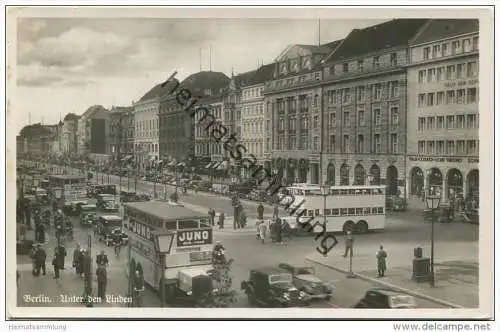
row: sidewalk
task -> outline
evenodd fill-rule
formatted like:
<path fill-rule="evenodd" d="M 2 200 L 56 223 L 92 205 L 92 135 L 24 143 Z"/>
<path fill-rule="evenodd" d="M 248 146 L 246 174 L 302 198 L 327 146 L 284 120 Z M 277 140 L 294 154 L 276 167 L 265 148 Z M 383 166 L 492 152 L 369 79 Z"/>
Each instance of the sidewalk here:
<path fill-rule="evenodd" d="M 389 244 L 386 249 L 388 253 L 387 265 L 388 269 L 384 278 L 377 278 L 376 265 L 376 247 L 369 250 L 365 248 L 354 249 L 354 256 L 352 260 L 352 266 L 353 274 L 358 278 L 369 281 L 380 287 L 387 287 L 396 289 L 430 301 L 443 304 L 450 307 L 458 307 L 473 308 L 479 306 L 479 293 L 478 246 L 470 243 L 458 243 L 439 243 L 435 245 L 438 254 L 435 264 L 435 274 L 436 286 L 432 289 L 428 283 L 417 283 L 411 280 L 412 271 L 413 249 L 414 245 L 401 243 L 397 245 Z M 349 259 L 343 257 L 343 242 L 341 251 L 333 252 L 326 257 L 315 252 L 307 256 L 305 259 L 343 273 L 349 273 Z M 457 247 L 463 248 L 459 253 L 456 249 Z M 425 251 L 423 256 L 428 256 Z"/>

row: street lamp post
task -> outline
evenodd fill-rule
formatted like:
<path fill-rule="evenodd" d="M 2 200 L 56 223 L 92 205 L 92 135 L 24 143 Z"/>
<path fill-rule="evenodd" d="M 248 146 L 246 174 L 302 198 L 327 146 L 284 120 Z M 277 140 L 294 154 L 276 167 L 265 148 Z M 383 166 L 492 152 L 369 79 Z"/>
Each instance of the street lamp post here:
<path fill-rule="evenodd" d="M 321 186 L 321 190 L 323 197 L 323 216 L 325 229 L 326 229 L 327 223 L 327 217 L 326 213 L 327 205 L 327 196 L 329 195 L 329 191 L 330 187 L 327 181 Z"/>
<path fill-rule="evenodd" d="M 436 216 L 435 212 L 439 207 L 441 197 L 439 196 L 429 196 L 426 198 L 427 206 L 431 211 L 432 220 L 431 223 L 431 247 L 430 270 L 430 284 L 433 288 L 435 285 L 434 262 L 434 234 L 435 232 L 434 227 Z"/>

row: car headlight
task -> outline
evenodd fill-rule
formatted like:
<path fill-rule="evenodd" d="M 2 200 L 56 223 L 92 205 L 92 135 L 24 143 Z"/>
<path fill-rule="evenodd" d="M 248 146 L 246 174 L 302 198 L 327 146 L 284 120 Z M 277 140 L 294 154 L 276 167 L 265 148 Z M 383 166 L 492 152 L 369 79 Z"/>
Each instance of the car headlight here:
<path fill-rule="evenodd" d="M 299 298 L 302 298 L 306 296 L 306 293 L 304 291 L 300 291 L 299 294 Z"/>
<path fill-rule="evenodd" d="M 185 293 L 189 296 L 192 295 L 192 291 L 188 291 Z"/>
<path fill-rule="evenodd" d="M 284 293 L 282 294 L 284 295 L 282 295 L 284 299 L 289 300 L 290 298 L 290 294 L 286 292 Z"/>

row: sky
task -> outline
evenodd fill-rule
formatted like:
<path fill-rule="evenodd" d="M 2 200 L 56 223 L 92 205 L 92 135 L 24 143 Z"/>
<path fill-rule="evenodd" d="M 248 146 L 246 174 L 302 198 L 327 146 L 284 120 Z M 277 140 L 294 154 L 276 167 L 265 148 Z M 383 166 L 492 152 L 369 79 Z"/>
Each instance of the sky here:
<path fill-rule="evenodd" d="M 69 112 L 81 114 L 92 105 L 101 105 L 107 108 L 114 106 L 130 106 L 155 85 L 164 81 L 175 71 L 179 80 L 201 70 L 221 71 L 230 77 L 232 70 L 236 74 L 256 69 L 259 63 L 270 64 L 289 44 L 317 44 L 319 25 L 321 44 L 344 38 L 353 28 L 362 28 L 379 23 L 384 20 L 321 20 L 320 24 L 314 19 L 227 19 L 119 18 L 45 18 L 19 18 L 17 22 L 17 74 L 15 98 L 17 132 L 30 123 L 55 124 Z"/>

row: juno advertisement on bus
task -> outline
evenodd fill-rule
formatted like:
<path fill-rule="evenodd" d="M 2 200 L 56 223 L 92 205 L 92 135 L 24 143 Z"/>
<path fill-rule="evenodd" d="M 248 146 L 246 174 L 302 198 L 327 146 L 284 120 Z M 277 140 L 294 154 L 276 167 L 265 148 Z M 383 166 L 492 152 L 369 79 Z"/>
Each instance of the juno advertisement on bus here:
<path fill-rule="evenodd" d="M 177 247 L 183 247 L 197 245 L 212 244 L 212 231 L 211 227 L 206 229 L 184 230 L 177 231 Z"/>

